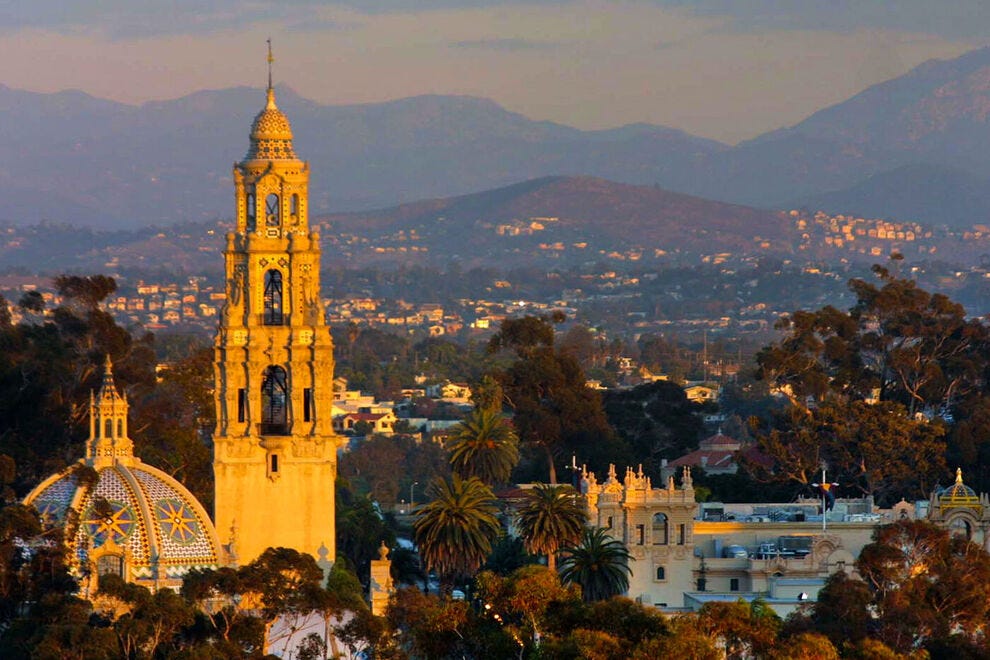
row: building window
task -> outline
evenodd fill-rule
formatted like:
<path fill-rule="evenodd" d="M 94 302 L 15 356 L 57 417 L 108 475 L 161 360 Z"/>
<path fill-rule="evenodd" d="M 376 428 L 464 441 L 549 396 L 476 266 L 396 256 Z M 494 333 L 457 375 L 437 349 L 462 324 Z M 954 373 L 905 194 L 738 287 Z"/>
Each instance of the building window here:
<path fill-rule="evenodd" d="M 237 422 L 243 423 L 246 418 L 246 394 L 244 388 L 239 388 L 237 391 Z"/>
<path fill-rule="evenodd" d="M 665 566 L 658 566 L 656 569 L 656 581 L 663 581 L 666 579 L 665 574 Z"/>
<path fill-rule="evenodd" d="M 271 473 L 277 473 L 279 469 L 278 458 L 278 454 L 271 454 L 270 459 L 270 469 Z"/>
<path fill-rule="evenodd" d="M 123 429 L 123 420 L 118 420 L 117 425 L 117 436 L 122 438 L 124 434 Z"/>
<path fill-rule="evenodd" d="M 283 322 L 282 303 L 283 296 L 282 275 L 280 271 L 273 269 L 265 272 L 264 295 L 264 325 L 281 325 Z"/>
<path fill-rule="evenodd" d="M 271 227 L 280 225 L 279 210 L 279 196 L 273 193 L 266 196 L 266 225 Z"/>
<path fill-rule="evenodd" d="M 292 194 L 290 201 L 290 216 L 294 219 L 298 219 L 299 209 L 299 194 Z"/>
<path fill-rule="evenodd" d="M 262 434 L 285 434 L 287 426 L 287 379 L 285 370 L 277 366 L 271 366 L 266 369 L 262 384 Z"/>
<path fill-rule="evenodd" d="M 312 392 L 312 388 L 304 388 L 303 393 L 303 420 L 306 422 L 310 422 L 312 418 L 312 409 L 313 405 Z"/>
<path fill-rule="evenodd" d="M 730 578 L 729 583 L 729 588 L 730 592 L 735 592 L 739 591 L 740 587 L 739 578 Z"/>
<path fill-rule="evenodd" d="M 685 524 L 678 524 L 677 531 L 677 545 L 684 545 L 686 540 L 686 528 Z"/>
<path fill-rule="evenodd" d="M 112 420 L 106 419 L 104 426 L 104 437 L 109 439 L 112 435 Z"/>
<path fill-rule="evenodd" d="M 605 528 L 607 529 L 611 529 L 613 525 L 613 518 L 612 516 L 608 516 L 607 515 Z"/>
<path fill-rule="evenodd" d="M 256 208 L 255 197 L 253 193 L 248 193 L 246 203 L 247 229 L 251 230 L 255 229 L 256 221 Z"/>
<path fill-rule="evenodd" d="M 645 541 L 645 526 L 641 524 L 636 526 L 636 539 L 637 537 L 636 545 L 644 545 Z"/>
<path fill-rule="evenodd" d="M 666 514 L 658 513 L 653 515 L 652 526 L 652 539 L 654 545 L 668 545 L 668 519 Z"/>
<path fill-rule="evenodd" d="M 123 556 L 115 554 L 107 554 L 97 558 L 97 574 L 101 576 L 104 575 L 115 575 L 125 579 L 124 570 L 124 561 Z"/>

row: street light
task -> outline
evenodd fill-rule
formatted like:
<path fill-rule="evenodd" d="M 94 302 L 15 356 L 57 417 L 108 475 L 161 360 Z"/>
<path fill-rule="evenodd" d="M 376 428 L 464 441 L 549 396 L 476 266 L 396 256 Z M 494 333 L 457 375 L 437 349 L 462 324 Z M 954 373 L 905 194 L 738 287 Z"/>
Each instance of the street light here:
<path fill-rule="evenodd" d="M 414 506 L 414 487 L 420 483 L 418 481 L 414 481 L 410 486 L 410 495 L 409 499 L 410 507 L 410 512 Z"/>

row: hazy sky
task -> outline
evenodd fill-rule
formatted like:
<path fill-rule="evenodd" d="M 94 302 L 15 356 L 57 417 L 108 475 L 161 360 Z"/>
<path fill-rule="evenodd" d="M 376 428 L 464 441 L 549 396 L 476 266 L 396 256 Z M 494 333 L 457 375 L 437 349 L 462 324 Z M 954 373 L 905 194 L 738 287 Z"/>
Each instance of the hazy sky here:
<path fill-rule="evenodd" d="M 71 88 L 130 103 L 181 96 L 199 89 L 265 84 L 265 39 L 271 35 L 275 49 L 275 77 L 304 96 L 325 103 L 372 102 L 426 93 L 485 96 L 534 119 L 548 119 L 584 128 L 605 128 L 633 122 L 656 123 L 731 142 L 799 121 L 817 109 L 841 101 L 869 85 L 901 74 L 928 58 L 950 58 L 985 44 L 990 31 L 990 3 L 985 0 L 569 0 L 252 0 L 7 0 L 0 4 L 0 83 L 25 90 L 52 91 Z"/>

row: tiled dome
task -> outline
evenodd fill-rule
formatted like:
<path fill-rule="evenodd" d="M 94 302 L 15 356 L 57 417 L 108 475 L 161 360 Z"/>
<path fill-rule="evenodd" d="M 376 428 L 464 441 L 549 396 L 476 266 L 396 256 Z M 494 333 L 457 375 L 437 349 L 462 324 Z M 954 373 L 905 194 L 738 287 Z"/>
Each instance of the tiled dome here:
<path fill-rule="evenodd" d="M 114 385 L 112 367 L 108 357 L 101 392 L 90 400 L 90 438 L 87 444 L 87 456 L 60 473 L 49 477 L 27 496 L 25 504 L 36 506 L 46 527 L 64 527 L 74 570 L 81 578 L 93 569 L 100 556 L 112 555 L 113 570 L 129 581 L 177 581 L 192 568 L 226 565 L 227 553 L 221 545 L 213 524 L 202 506 L 184 486 L 165 472 L 145 464 L 132 453 L 133 444 L 127 433 L 127 402 Z"/>
<path fill-rule="evenodd" d="M 250 134 L 250 146 L 245 160 L 289 160 L 296 159 L 292 144 L 293 137 L 290 123 L 286 117 L 278 108 L 275 102 L 274 91 L 270 86 L 267 91 L 267 102 L 265 108 L 255 117 Z"/>
<path fill-rule="evenodd" d="M 938 493 L 938 501 L 940 506 L 943 510 L 951 508 L 964 507 L 976 507 L 980 506 L 980 499 L 972 488 L 964 484 L 961 469 L 957 467 L 956 479 L 955 483 Z"/>
<path fill-rule="evenodd" d="M 127 551 L 130 575 L 125 577 L 130 581 L 148 579 L 179 579 L 191 568 L 222 566 L 220 543 L 212 523 L 200 504 L 181 484 L 167 474 L 132 458 L 98 468 L 95 486 L 86 478 L 85 459 L 63 473 L 49 478 L 31 493 L 24 503 L 36 506 L 46 525 L 76 527 L 75 534 L 66 540 L 78 566 L 89 565 L 89 552 L 100 549 L 108 540 Z"/>

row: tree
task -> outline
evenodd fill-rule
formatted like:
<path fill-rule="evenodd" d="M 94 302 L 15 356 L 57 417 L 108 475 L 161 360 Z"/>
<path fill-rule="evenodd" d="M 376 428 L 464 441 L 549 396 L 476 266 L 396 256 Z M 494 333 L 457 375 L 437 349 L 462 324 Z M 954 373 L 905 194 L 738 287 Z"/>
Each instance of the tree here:
<path fill-rule="evenodd" d="M 604 409 L 609 422 L 629 447 L 630 453 L 627 464 L 643 464 L 649 473 L 659 474 L 662 460 L 676 458 L 697 447 L 704 427 L 701 417 L 702 405 L 688 400 L 682 387 L 671 381 L 657 381 L 626 390 L 616 390 L 605 392 L 603 399 Z M 619 463 L 619 457 L 613 457 L 609 462 Z"/>
<path fill-rule="evenodd" d="M 872 608 L 875 612 L 879 638 L 894 650 L 903 652 L 935 642 L 944 643 L 954 636 L 973 642 L 984 640 L 986 621 L 990 616 L 990 554 L 964 537 L 950 535 L 948 531 L 924 521 L 902 521 L 879 527 L 873 533 L 873 542 L 864 547 L 856 563 L 857 570 L 873 594 Z"/>
<path fill-rule="evenodd" d="M 371 561 L 378 558 L 378 549 L 383 542 L 390 547 L 395 544 L 395 534 L 378 507 L 368 496 L 355 494 L 348 486 L 344 479 L 338 477 L 335 502 L 336 512 L 336 547 L 339 556 L 346 557 L 364 583 L 368 581 Z"/>
<path fill-rule="evenodd" d="M 245 567 L 243 573 L 246 597 L 256 603 L 262 620 L 265 624 L 266 638 L 271 645 L 281 639 L 272 639 L 269 633 L 276 619 L 280 619 L 286 629 L 284 641 L 288 643 L 300 619 L 319 608 L 319 604 L 314 595 L 323 579 L 323 572 L 313 557 L 290 548 L 279 547 L 267 549 L 256 559 Z"/>
<path fill-rule="evenodd" d="M 909 417 L 903 406 L 893 402 L 868 403 L 860 401 L 846 403 L 830 398 L 811 410 L 793 407 L 778 414 L 756 433 L 760 454 L 757 460 L 746 463 L 749 470 L 758 480 L 796 482 L 806 487 L 820 478 L 822 464 L 827 465 L 832 479 L 846 487 L 853 487 L 883 503 L 888 503 L 908 494 L 925 497 L 939 478 L 945 475 L 945 425 L 938 421 L 930 422 Z"/>
<path fill-rule="evenodd" d="M 800 311 L 779 321 L 777 328 L 788 333 L 782 340 L 762 350 L 757 357 L 759 373 L 776 391 L 787 394 L 796 405 L 804 408 L 807 396 L 820 403 L 830 393 L 851 401 L 871 399 L 900 402 L 912 416 L 916 411 L 950 405 L 954 400 L 980 387 L 986 359 L 982 355 L 989 331 L 978 319 L 967 319 L 963 307 L 941 294 L 931 294 L 917 287 L 916 282 L 895 277 L 883 266 L 874 266 L 873 270 L 881 282 L 881 287 L 857 278 L 848 284 L 858 300 L 847 313 L 830 306 L 814 312 Z"/>
<path fill-rule="evenodd" d="M 531 554 L 547 555 L 547 564 L 551 571 L 556 571 L 556 554 L 560 549 L 577 543 L 581 538 L 587 516 L 584 508 L 578 499 L 578 493 L 569 486 L 537 484 L 534 488 L 527 490 L 517 516 L 517 525 L 526 548 Z"/>
<path fill-rule="evenodd" d="M 428 570 L 434 570 L 448 586 L 456 579 L 471 575 L 479 568 L 491 551 L 495 540 L 501 533 L 501 526 L 497 517 L 498 509 L 491 490 L 477 478 L 461 479 L 456 473 L 449 481 L 435 480 L 426 491 L 433 500 L 418 508 L 413 526 L 416 543 Z"/>
<path fill-rule="evenodd" d="M 628 564 L 632 558 L 627 548 L 621 542 L 610 537 L 603 528 L 585 529 L 580 544 L 562 551 L 564 556 L 561 565 L 561 580 L 566 584 L 576 584 L 581 587 L 583 599 L 587 602 L 602 600 L 625 592 L 628 588 L 631 569 Z"/>
<path fill-rule="evenodd" d="M 425 484 L 439 477 L 444 477 L 449 474 L 449 459 L 446 451 L 438 443 L 418 443 L 410 437 L 401 435 L 385 436 L 376 435 L 361 443 L 354 450 L 342 454 L 338 468 L 340 477 L 346 480 L 347 489 L 356 496 L 365 494 L 383 506 L 391 505 L 406 497 L 413 482 Z"/>
<path fill-rule="evenodd" d="M 741 600 L 734 603 L 722 602 L 709 602 L 704 604 L 698 614 L 698 626 L 724 650 L 727 658 L 763 657 L 775 647 L 781 624 L 780 619 L 764 601 L 758 599 L 749 604 Z"/>
<path fill-rule="evenodd" d="M 542 566 L 530 565 L 518 569 L 505 579 L 487 571 L 479 575 L 476 582 L 479 596 L 488 615 L 497 616 L 500 623 L 515 627 L 520 638 L 525 639 L 527 645 L 538 645 L 546 625 L 545 620 L 548 610 L 576 598 L 575 592 L 562 586 L 556 572 Z"/>
<path fill-rule="evenodd" d="M 586 387 L 586 379 L 578 361 L 572 355 L 555 351 L 553 323 L 563 321 L 563 316 L 558 314 L 547 317 L 530 316 L 503 321 L 498 332 L 490 340 L 488 350 L 493 354 L 503 350 L 512 350 L 516 357 L 508 367 L 496 373 L 507 403 L 514 413 L 514 423 L 522 443 L 542 454 L 548 465 L 550 483 L 557 484 L 556 461 L 570 450 L 576 454 L 580 447 L 591 447 L 613 436 L 605 418 L 598 393 Z"/>
<path fill-rule="evenodd" d="M 452 469 L 464 478 L 476 477 L 489 486 L 507 482 L 519 459 L 518 440 L 515 433 L 502 416 L 501 412 L 490 409 L 475 408 L 455 429 L 448 446 Z"/>
<path fill-rule="evenodd" d="M 835 646 L 841 648 L 844 643 L 855 644 L 868 637 L 872 620 L 870 609 L 872 601 L 872 592 L 862 580 L 850 577 L 843 571 L 838 571 L 829 577 L 820 591 L 816 601 L 807 615 L 788 620 L 788 627 L 807 632 L 813 631 L 827 636 Z"/>
<path fill-rule="evenodd" d="M 413 657 L 432 658 L 458 657 L 463 654 L 455 652 L 461 647 L 469 617 L 468 603 L 424 594 L 416 588 L 404 588 L 397 591 L 390 602 L 386 615 L 394 630 L 398 631 L 399 645 Z"/>

